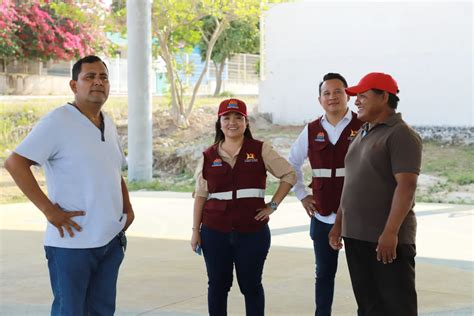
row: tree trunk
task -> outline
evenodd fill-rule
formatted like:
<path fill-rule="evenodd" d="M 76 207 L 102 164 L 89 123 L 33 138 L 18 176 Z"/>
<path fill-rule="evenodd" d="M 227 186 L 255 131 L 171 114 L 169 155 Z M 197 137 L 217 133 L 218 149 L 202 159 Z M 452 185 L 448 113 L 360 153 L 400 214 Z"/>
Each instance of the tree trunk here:
<path fill-rule="evenodd" d="M 167 72 L 167 78 L 169 82 L 170 87 L 171 101 L 171 113 L 174 123 L 178 125 L 178 122 L 183 112 L 180 112 L 175 79 L 175 72 L 173 62 L 173 55 L 171 55 L 168 49 L 167 42 L 167 34 L 158 33 L 158 38 L 160 45 L 162 48 L 162 57 L 165 61 Z"/>
<path fill-rule="evenodd" d="M 217 40 L 222 32 L 226 26 L 224 22 L 219 22 L 216 17 L 216 27 L 213 33 L 209 42 L 204 65 L 203 69 L 194 87 L 192 96 L 187 109 L 185 116 L 186 120 L 188 119 L 192 111 L 196 96 L 199 89 L 201 83 L 207 71 L 207 70 L 212 52 L 214 46 Z"/>
<path fill-rule="evenodd" d="M 222 76 L 225 65 L 225 59 L 218 64 L 214 62 L 214 64 L 216 68 L 216 88 L 215 86 L 214 96 L 218 96 L 220 94 L 222 85 Z"/>

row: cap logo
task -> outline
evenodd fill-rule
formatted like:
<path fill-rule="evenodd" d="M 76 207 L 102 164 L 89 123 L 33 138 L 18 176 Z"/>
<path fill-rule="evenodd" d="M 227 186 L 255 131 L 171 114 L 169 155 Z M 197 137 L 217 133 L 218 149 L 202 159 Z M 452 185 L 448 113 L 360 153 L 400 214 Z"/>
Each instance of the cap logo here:
<path fill-rule="evenodd" d="M 230 102 L 227 106 L 227 109 L 239 109 L 239 107 L 237 103 L 233 102 L 231 104 Z"/>

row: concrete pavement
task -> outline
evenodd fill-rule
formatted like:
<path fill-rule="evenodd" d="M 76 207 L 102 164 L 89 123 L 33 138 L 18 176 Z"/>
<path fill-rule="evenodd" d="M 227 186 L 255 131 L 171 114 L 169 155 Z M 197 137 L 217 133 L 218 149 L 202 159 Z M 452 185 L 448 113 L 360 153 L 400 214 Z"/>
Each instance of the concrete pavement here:
<path fill-rule="evenodd" d="M 207 315 L 207 279 L 203 258 L 193 253 L 189 246 L 192 217 L 192 200 L 189 193 L 155 192 L 133 192 L 132 201 L 136 214 L 136 221 L 129 230 L 129 247 L 120 273 L 117 303 L 117 315 L 164 315 L 168 316 Z M 474 207 L 465 205 L 417 204 L 416 209 L 418 220 L 417 255 L 417 286 L 420 315 L 474 315 L 473 223 Z M 0 205 L 0 315 L 48 315 L 52 297 L 42 242 L 45 223 L 43 215 L 30 203 Z M 295 198 L 289 197 L 271 218 L 272 246 L 264 269 L 264 285 L 266 293 L 266 315 L 314 315 L 314 258 L 311 241 L 308 235 L 309 219 Z M 339 260 L 333 315 L 355 315 L 356 308 L 343 250 Z M 229 315 L 244 315 L 244 303 L 235 280 L 229 298 Z"/>

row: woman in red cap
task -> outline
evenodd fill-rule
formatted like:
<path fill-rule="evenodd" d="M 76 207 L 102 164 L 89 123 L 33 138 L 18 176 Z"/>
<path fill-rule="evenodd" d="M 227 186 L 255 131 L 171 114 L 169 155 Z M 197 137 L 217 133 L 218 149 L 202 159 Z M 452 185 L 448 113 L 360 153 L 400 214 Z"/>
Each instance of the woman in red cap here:
<path fill-rule="evenodd" d="M 227 297 L 232 284 L 234 264 L 240 291 L 245 296 L 246 315 L 264 315 L 264 292 L 262 284 L 262 275 L 264 263 L 270 246 L 269 215 L 275 211 L 296 181 L 296 175 L 289 163 L 274 150 L 269 144 L 253 139 L 249 126 L 245 102 L 238 99 L 226 99 L 220 103 L 216 125 L 215 143 L 203 152 L 202 168 L 198 169 L 195 197 L 191 246 L 193 250 L 199 253 L 202 246 L 208 275 L 208 306 L 210 315 L 227 315 Z M 280 179 L 280 183 L 270 202 L 265 203 L 266 171 Z"/>

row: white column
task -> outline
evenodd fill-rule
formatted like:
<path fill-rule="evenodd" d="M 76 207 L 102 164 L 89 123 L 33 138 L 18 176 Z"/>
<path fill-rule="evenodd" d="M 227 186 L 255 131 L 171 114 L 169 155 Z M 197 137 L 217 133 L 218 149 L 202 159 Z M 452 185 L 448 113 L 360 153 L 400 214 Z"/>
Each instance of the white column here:
<path fill-rule="evenodd" d="M 151 52 L 151 4 L 150 0 L 127 0 L 127 28 L 128 50 L 128 78 L 127 82 L 128 86 L 128 180 L 151 181 L 152 177 L 152 137 L 151 78 L 152 63 Z"/>

